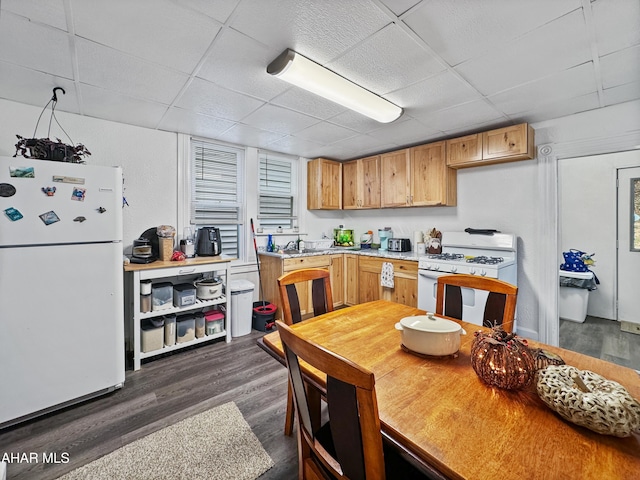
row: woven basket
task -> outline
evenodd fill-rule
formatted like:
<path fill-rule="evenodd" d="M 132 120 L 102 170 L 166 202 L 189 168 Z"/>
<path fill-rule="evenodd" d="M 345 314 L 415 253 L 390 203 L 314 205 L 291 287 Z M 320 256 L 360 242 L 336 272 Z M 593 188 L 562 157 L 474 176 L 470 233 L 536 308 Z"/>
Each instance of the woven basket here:
<path fill-rule="evenodd" d="M 627 437 L 635 433 L 640 433 L 640 403 L 632 397 L 624 387 L 616 382 L 608 380 L 597 374 L 587 370 L 583 371 L 568 365 L 552 365 L 537 371 L 537 391 L 543 402 L 567 420 L 590 429 L 598 433 L 622 437 Z M 584 391 L 578 385 L 580 378 L 589 391 Z M 577 374 L 579 380 L 573 380 Z"/>

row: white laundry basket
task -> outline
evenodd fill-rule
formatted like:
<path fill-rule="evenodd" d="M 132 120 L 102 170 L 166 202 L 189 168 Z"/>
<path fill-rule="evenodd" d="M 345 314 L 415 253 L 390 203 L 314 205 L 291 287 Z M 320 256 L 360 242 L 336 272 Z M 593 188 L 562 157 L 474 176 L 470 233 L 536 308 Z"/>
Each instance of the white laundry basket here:
<path fill-rule="evenodd" d="M 586 320 L 589 296 L 589 289 L 577 287 L 562 286 L 563 277 L 566 279 L 577 279 L 579 284 L 581 280 L 592 280 L 594 275 L 592 271 L 582 272 L 575 272 L 560 270 L 561 284 L 559 289 L 560 293 L 559 298 L 559 318 L 575 322 L 582 323 Z"/>
<path fill-rule="evenodd" d="M 244 279 L 231 280 L 229 288 L 231 295 L 231 333 L 232 337 L 239 337 L 251 333 L 252 323 L 252 316 L 253 294 L 255 286 L 252 282 Z"/>

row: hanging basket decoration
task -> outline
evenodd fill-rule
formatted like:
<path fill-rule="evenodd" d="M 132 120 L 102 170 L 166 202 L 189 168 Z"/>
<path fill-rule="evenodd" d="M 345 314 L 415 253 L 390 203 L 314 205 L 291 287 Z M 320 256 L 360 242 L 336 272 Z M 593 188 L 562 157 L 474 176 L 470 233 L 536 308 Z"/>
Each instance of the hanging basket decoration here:
<path fill-rule="evenodd" d="M 73 145 L 73 141 L 59 123 L 55 115 L 55 107 L 57 103 L 57 90 L 60 90 L 65 95 L 65 91 L 60 87 L 53 88 L 53 96 L 45 106 L 39 117 L 34 131 L 33 138 L 26 138 L 20 135 L 16 135 L 18 142 L 15 146 L 16 150 L 14 157 L 20 155 L 26 158 L 74 163 L 85 163 L 83 157 L 91 155 L 88 149 L 82 144 L 78 144 L 74 146 L 63 143 L 58 137 L 55 142 L 49 138 L 51 127 L 51 123 L 54 119 L 58 125 L 67 136 Z M 51 105 L 51 117 L 47 134 L 47 138 L 35 138 L 40 118 L 50 103 Z"/>
<path fill-rule="evenodd" d="M 570 365 L 552 365 L 538 371 L 536 388 L 539 396 L 546 405 L 568 421 L 599 433 L 619 437 L 628 437 L 634 434 L 640 434 L 640 403 L 621 385 L 589 370 L 580 370 Z"/>
<path fill-rule="evenodd" d="M 518 338 L 516 334 L 506 332 L 498 325 L 488 332 L 476 331 L 474 340 L 471 349 L 471 363 L 474 370 L 481 380 L 489 385 L 508 390 L 525 388 L 532 383 L 536 370 L 536 364 L 535 355 L 528 347 L 525 340 Z"/>

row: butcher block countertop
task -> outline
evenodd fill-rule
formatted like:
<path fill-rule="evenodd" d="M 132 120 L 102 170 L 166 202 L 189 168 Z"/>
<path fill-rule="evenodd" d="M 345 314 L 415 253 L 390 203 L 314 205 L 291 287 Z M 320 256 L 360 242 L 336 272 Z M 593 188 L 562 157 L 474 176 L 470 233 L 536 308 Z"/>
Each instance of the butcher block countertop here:
<path fill-rule="evenodd" d="M 284 259 L 289 258 L 294 258 L 324 255 L 347 254 L 353 254 L 363 256 L 394 259 L 399 260 L 418 261 L 418 255 L 416 251 L 402 252 L 392 252 L 375 249 L 359 249 L 354 247 L 350 248 L 346 248 L 334 247 L 334 248 L 315 250 L 306 250 L 302 253 L 296 250 L 287 250 L 280 252 L 276 252 L 258 251 L 260 255 L 272 256 Z"/>
<path fill-rule="evenodd" d="M 159 260 L 145 264 L 129 263 L 124 265 L 124 271 L 126 272 L 166 268 L 190 266 L 203 265 L 219 263 L 224 263 L 236 260 L 236 258 L 223 255 L 221 256 L 207 256 L 190 258 L 183 261 L 163 261 Z"/>

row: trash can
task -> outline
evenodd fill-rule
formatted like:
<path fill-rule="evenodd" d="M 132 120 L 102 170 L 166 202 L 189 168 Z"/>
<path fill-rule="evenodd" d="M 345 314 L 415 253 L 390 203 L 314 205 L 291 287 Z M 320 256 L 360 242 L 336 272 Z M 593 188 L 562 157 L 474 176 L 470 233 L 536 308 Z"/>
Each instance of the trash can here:
<path fill-rule="evenodd" d="M 231 333 L 232 337 L 238 337 L 251 333 L 252 321 L 252 312 L 254 284 L 246 279 L 236 279 L 229 282 L 229 289 L 231 293 Z"/>
<path fill-rule="evenodd" d="M 585 321 L 587 314 L 589 295 L 590 290 L 594 290 L 596 286 L 593 272 L 589 271 L 585 272 L 576 272 L 560 270 L 559 318 L 580 323 Z"/>

